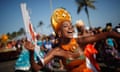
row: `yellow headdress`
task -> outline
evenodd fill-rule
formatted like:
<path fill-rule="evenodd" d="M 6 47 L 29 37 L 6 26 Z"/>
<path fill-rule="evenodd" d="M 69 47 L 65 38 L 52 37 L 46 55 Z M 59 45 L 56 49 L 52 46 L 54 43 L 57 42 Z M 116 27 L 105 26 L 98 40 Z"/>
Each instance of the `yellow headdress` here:
<path fill-rule="evenodd" d="M 62 22 L 67 21 L 71 21 L 71 17 L 69 13 L 69 12 L 62 8 L 58 8 L 56 9 L 55 9 L 51 17 L 51 23 L 53 28 L 56 33 L 57 33 L 62 23 Z"/>

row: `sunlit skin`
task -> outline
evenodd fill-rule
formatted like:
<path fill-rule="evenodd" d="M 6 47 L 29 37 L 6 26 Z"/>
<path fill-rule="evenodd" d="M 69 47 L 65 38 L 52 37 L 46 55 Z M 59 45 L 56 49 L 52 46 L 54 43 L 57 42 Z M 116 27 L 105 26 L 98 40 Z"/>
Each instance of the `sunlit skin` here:
<path fill-rule="evenodd" d="M 72 25 L 69 21 L 65 21 L 65 23 L 64 21 L 61 27 L 61 30 L 59 30 L 58 35 L 61 35 L 61 38 L 73 38 L 73 36 L 74 30 Z"/>
<path fill-rule="evenodd" d="M 60 31 L 59 29 L 58 33 L 60 45 L 67 45 L 73 37 L 74 31 L 73 27 L 71 23 L 72 22 L 66 21 L 62 23 L 64 24 L 61 25 Z M 78 55 L 75 56 L 75 57 L 77 56 L 79 57 L 83 52 L 82 53 L 81 48 L 80 48 L 77 50 L 78 52 Z M 69 59 L 74 59 L 74 57 L 74 56 L 72 57 Z M 75 52 L 76 54 L 77 54 L 77 52 Z M 60 35 L 60 36 L 59 37 L 59 35 Z M 61 48 L 60 47 L 60 49 L 61 49 Z M 70 52 L 70 51 L 69 50 L 69 52 Z"/>
<path fill-rule="evenodd" d="M 62 45 L 67 45 L 73 37 L 74 31 L 73 27 L 71 23 L 72 22 L 66 21 L 64 21 L 61 25 L 61 26 L 57 33 L 59 37 L 59 47 L 56 48 L 50 51 L 44 58 L 44 64 L 46 64 L 50 62 L 55 56 L 59 56 L 64 59 L 69 59 L 74 60 L 80 56 L 81 55 L 83 55 L 83 52 L 85 47 L 88 43 L 92 43 L 103 39 L 107 38 L 108 36 L 116 38 L 120 38 L 120 34 L 118 34 L 115 32 L 108 32 L 102 33 L 95 35 L 84 37 L 80 37 L 76 38 L 76 41 L 78 44 L 79 45 L 77 51 L 75 53 L 70 51 L 67 51 L 61 48 Z M 30 51 L 30 59 L 31 65 L 34 71 L 35 70 L 36 72 L 40 70 L 43 66 L 41 63 L 41 61 L 39 64 L 35 63 L 33 54 L 34 52 L 33 53 L 34 49 L 34 44 L 33 46 L 31 42 L 26 42 L 24 46 Z"/>

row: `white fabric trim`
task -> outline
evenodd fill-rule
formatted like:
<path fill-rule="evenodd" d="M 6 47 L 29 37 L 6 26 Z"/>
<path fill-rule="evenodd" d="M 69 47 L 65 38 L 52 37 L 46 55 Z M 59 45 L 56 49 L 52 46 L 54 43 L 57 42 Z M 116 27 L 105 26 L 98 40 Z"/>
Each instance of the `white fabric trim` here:
<path fill-rule="evenodd" d="M 94 71 L 92 72 L 98 72 L 94 66 L 90 61 L 89 58 L 86 57 L 86 66 L 91 69 Z"/>
<path fill-rule="evenodd" d="M 44 66 L 44 59 L 39 55 L 40 49 L 40 47 L 36 45 L 35 48 L 35 52 L 37 55 L 43 66 Z"/>
<path fill-rule="evenodd" d="M 15 70 L 24 70 L 25 71 L 30 69 L 30 67 L 16 67 Z"/>

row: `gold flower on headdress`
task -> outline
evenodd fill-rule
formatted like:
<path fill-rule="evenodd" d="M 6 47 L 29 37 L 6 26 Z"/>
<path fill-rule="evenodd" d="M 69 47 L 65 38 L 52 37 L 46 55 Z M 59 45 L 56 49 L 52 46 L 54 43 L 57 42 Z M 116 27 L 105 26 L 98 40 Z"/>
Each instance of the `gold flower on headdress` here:
<path fill-rule="evenodd" d="M 62 22 L 67 21 L 71 21 L 71 17 L 69 13 L 68 14 L 68 10 L 67 12 L 66 10 L 62 8 L 59 8 L 55 10 L 54 11 L 51 17 L 51 23 L 53 28 L 56 33 L 57 33 L 57 32 L 59 29 L 62 23 Z"/>

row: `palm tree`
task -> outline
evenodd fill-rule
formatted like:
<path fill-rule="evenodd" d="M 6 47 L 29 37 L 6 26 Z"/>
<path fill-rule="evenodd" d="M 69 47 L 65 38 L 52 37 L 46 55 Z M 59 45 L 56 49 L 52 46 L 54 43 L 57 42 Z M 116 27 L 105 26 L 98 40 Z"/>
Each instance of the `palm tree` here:
<path fill-rule="evenodd" d="M 12 39 L 13 39 L 18 36 L 18 34 L 15 30 L 14 33 L 13 31 L 11 35 Z"/>
<path fill-rule="evenodd" d="M 95 9 L 95 6 L 92 4 L 96 1 L 94 0 L 76 0 L 77 5 L 78 5 L 77 13 L 78 15 L 83 7 L 84 7 L 85 11 L 86 15 L 87 14 L 89 26 L 90 27 L 92 28 L 90 21 L 88 9 L 88 7 L 94 9 Z"/>
<path fill-rule="evenodd" d="M 40 21 L 37 26 L 39 28 L 41 28 L 40 30 L 42 30 L 42 29 L 43 24 L 44 25 L 43 21 Z"/>
<path fill-rule="evenodd" d="M 43 25 L 43 21 L 40 21 L 38 25 L 38 27 L 42 26 Z"/>
<path fill-rule="evenodd" d="M 18 36 L 19 35 L 25 34 L 25 32 L 24 28 L 21 27 L 18 32 Z"/>

